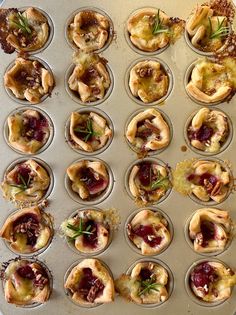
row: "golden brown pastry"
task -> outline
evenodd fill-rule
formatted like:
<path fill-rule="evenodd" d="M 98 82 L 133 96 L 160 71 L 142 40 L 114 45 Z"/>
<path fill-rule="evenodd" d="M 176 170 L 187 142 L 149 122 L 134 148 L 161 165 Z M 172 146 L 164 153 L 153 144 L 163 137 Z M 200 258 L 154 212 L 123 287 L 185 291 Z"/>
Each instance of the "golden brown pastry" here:
<path fill-rule="evenodd" d="M 76 215 L 66 220 L 62 223 L 61 228 L 63 233 L 68 239 L 73 242 L 76 249 L 80 252 L 88 254 L 97 252 L 103 250 L 108 246 L 110 233 L 110 227 L 108 222 L 107 222 L 105 213 L 101 211 L 87 209 L 89 210 L 82 210 L 78 211 Z"/>
<path fill-rule="evenodd" d="M 167 123 L 160 112 L 153 108 L 148 108 L 150 109 L 145 110 L 134 116 L 130 122 L 127 127 L 126 133 L 126 137 L 129 142 L 132 146 L 137 152 L 146 152 L 158 150 L 164 148 L 169 145 L 170 139 L 170 131 L 169 127 Z"/>
<path fill-rule="evenodd" d="M 130 275 L 124 274 L 119 277 L 115 282 L 115 287 L 117 291 L 121 296 L 138 304 L 158 304 L 168 300 L 169 294 L 166 286 L 168 285 L 169 278 L 167 270 L 163 267 L 157 263 L 146 261 L 148 262 L 141 262 L 136 264 L 132 270 Z"/>
<path fill-rule="evenodd" d="M 10 262 L 5 270 L 4 275 L 4 288 L 5 298 L 7 302 L 17 305 L 28 305 L 45 303 L 49 299 L 51 291 L 49 277 L 48 273 L 40 262 L 36 261 L 35 262 L 24 259 L 17 259 Z"/>
<path fill-rule="evenodd" d="M 6 88 L 10 89 L 16 98 L 29 101 L 31 104 L 35 104 L 39 103 L 44 96 L 50 94 L 53 88 L 54 84 L 54 79 L 52 73 L 43 66 L 39 61 L 35 60 L 26 59 L 19 57 L 15 60 L 15 64 L 5 73 L 4 78 L 4 84 Z"/>
<path fill-rule="evenodd" d="M 160 165 L 156 162 L 148 161 L 149 160 L 140 162 L 133 166 L 131 170 L 129 175 L 128 182 L 129 189 L 132 195 L 138 203 L 145 205 L 154 203 L 160 200 L 167 192 L 171 186 L 168 171 L 166 167 Z"/>
<path fill-rule="evenodd" d="M 103 48 L 107 41 L 109 37 L 110 29 L 111 27 L 109 19 L 104 15 L 95 11 L 89 10 L 84 10 L 76 14 L 72 22 L 68 28 L 68 36 L 71 41 L 80 49 L 86 52 L 91 52 Z"/>
<path fill-rule="evenodd" d="M 211 110 L 207 108 L 201 108 L 194 116 L 191 121 L 188 127 L 187 131 L 187 135 L 191 145 L 195 148 L 202 151 L 208 152 L 215 153 L 219 152 L 221 148 L 224 144 L 229 134 L 229 124 L 227 116 L 223 112 L 216 110 Z"/>
<path fill-rule="evenodd" d="M 110 74 L 109 73 L 106 66 L 107 62 L 106 60 L 94 54 L 86 54 L 81 52 L 74 55 L 74 62 L 75 66 L 72 73 L 69 78 L 68 81 L 69 88 L 73 91 L 75 91 L 80 100 L 85 103 L 93 102 L 104 98 L 107 91 L 111 84 Z"/>
<path fill-rule="evenodd" d="M 95 259 L 84 259 L 73 268 L 68 276 L 64 285 L 65 289 L 67 289 L 73 301 L 83 306 L 91 306 L 102 303 L 108 303 L 114 301 L 114 285 L 113 280 L 109 272 L 103 264 L 99 260 Z"/>
<path fill-rule="evenodd" d="M 67 174 L 71 182 L 71 187 L 73 191 L 77 193 L 79 197 L 83 200 L 90 200 L 96 198 L 104 192 L 107 188 L 109 184 L 109 176 L 105 164 L 99 161 L 82 160 L 71 165 L 67 169 Z"/>
<path fill-rule="evenodd" d="M 140 250 L 143 255 L 155 255 L 161 252 L 165 248 L 167 247 L 171 240 L 171 236 L 168 227 L 168 223 L 166 219 L 162 216 L 160 212 L 154 211 L 148 209 L 144 209 L 137 213 L 132 220 L 128 223 L 127 228 L 128 237 L 135 246 Z"/>
<path fill-rule="evenodd" d="M 8 200 L 15 202 L 30 204 L 31 203 L 35 203 L 42 199 L 45 195 L 49 186 L 50 182 L 50 178 L 47 171 L 39 164 L 34 160 L 31 159 L 17 164 L 10 170 L 5 173 L 3 182 L 1 184 L 1 188 L 3 193 L 3 197 Z"/>
<path fill-rule="evenodd" d="M 0 42 L 3 49 L 5 53 L 10 53 L 14 52 L 14 50 L 26 52 L 29 52 L 37 50 L 43 47 L 47 41 L 49 36 L 50 29 L 49 28 L 48 21 L 45 15 L 35 8 L 31 7 L 23 10 L 19 10 L 15 8 L 5 9 L 0 9 L 0 25 L 1 29 L 0 36 Z"/>
<path fill-rule="evenodd" d="M 203 253 L 211 253 L 220 251 L 224 250 L 229 240 L 232 227 L 232 222 L 228 212 L 226 211 L 220 210 L 213 208 L 204 208 L 196 211 L 192 217 L 189 223 L 189 236 L 193 243 L 194 249 L 196 252 Z"/>
<path fill-rule="evenodd" d="M 153 52 L 165 47 L 171 42 L 173 42 L 180 37 L 184 28 L 185 21 L 176 18 L 168 17 L 164 12 L 159 9 L 151 8 L 144 8 L 134 12 L 128 20 L 127 23 L 127 28 L 129 35 L 130 39 L 134 46 L 143 51 L 149 52 Z"/>
<path fill-rule="evenodd" d="M 14 148 L 24 153 L 32 154 L 35 153 L 42 148 L 47 141 L 50 135 L 51 129 L 50 131 L 49 123 L 45 116 L 36 110 L 27 109 L 25 110 L 19 111 L 9 116 L 7 120 L 9 136 L 8 137 L 9 144 Z"/>
<path fill-rule="evenodd" d="M 53 234 L 52 223 L 50 217 L 42 210 L 38 206 L 22 209 L 9 216 L 2 227 L 0 231 L 0 236 L 7 241 L 12 249 L 20 254 L 24 254 L 33 253 L 47 246 Z"/>
<path fill-rule="evenodd" d="M 236 276 L 232 270 L 220 262 L 212 261 L 205 261 L 205 262 L 197 264 L 193 269 L 190 275 L 190 286 L 195 296 L 199 299 L 206 302 L 211 303 L 217 302 L 219 301 L 223 301 L 229 298 L 233 287 L 236 283 Z"/>
<path fill-rule="evenodd" d="M 100 115 L 94 112 L 83 112 L 85 113 L 72 112 L 70 120 L 70 126 L 69 130 L 70 142 L 74 148 L 82 150 L 86 152 L 93 152 L 98 150 L 105 146 L 108 141 L 112 136 L 112 131 L 108 125 L 107 120 Z"/>
<path fill-rule="evenodd" d="M 160 100 L 167 94 L 169 85 L 169 81 L 168 76 L 166 72 L 158 61 L 152 60 L 147 60 L 139 62 L 131 69 L 129 79 L 129 84 L 130 90 L 133 96 L 139 99 L 144 103 L 148 103 Z"/>

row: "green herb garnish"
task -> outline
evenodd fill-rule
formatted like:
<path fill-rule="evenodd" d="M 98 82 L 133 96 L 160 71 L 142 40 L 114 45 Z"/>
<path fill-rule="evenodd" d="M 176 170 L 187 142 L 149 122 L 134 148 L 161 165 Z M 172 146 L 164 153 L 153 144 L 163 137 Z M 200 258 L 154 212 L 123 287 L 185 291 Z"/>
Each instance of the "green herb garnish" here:
<path fill-rule="evenodd" d="M 160 286 L 161 287 L 163 287 L 163 285 L 155 282 L 154 281 L 153 279 L 149 279 L 141 281 L 140 280 L 140 284 L 141 288 L 144 288 L 138 293 L 139 297 L 140 295 L 148 293 L 149 294 L 151 290 L 158 291 L 159 291 Z"/>
<path fill-rule="evenodd" d="M 19 29 L 21 29 L 23 33 L 27 34 L 31 34 L 32 32 L 30 28 L 29 23 L 27 17 L 23 16 L 24 15 L 20 12 L 18 12 L 16 16 L 16 20 L 11 21 L 11 25 L 12 24 Z"/>
<path fill-rule="evenodd" d="M 85 129 L 82 129 L 78 127 L 74 129 L 74 131 L 86 134 L 86 135 L 83 140 L 86 142 L 88 141 L 90 137 L 94 136 L 98 136 L 100 135 L 99 133 L 94 131 L 93 128 L 92 123 L 92 119 L 89 118 L 87 121 L 87 124 Z"/>
<path fill-rule="evenodd" d="M 169 28 L 165 25 L 163 23 L 164 19 L 161 20 L 160 17 L 160 9 L 158 9 L 158 12 L 156 16 L 155 17 L 155 21 L 153 26 L 152 33 L 154 35 L 161 33 L 170 33 L 170 32 Z"/>
<path fill-rule="evenodd" d="M 27 182 L 26 182 L 23 176 L 19 173 L 18 174 L 18 179 L 20 180 L 20 184 L 8 184 L 12 187 L 15 187 L 21 189 L 19 190 L 24 191 L 29 188 L 30 181 L 31 179 L 29 175 L 28 180 Z"/>
<path fill-rule="evenodd" d="M 164 177 L 159 173 L 161 172 L 158 172 L 157 179 L 155 181 L 151 182 L 151 190 L 154 190 L 158 188 L 162 188 L 166 190 L 170 187 L 170 181 L 168 177 L 169 176 Z"/>
<path fill-rule="evenodd" d="M 88 225 L 86 229 L 84 231 L 83 226 L 83 221 L 80 217 L 79 226 L 76 226 L 68 223 L 67 226 L 67 228 L 75 232 L 74 236 L 69 238 L 73 239 L 78 238 L 76 237 L 80 236 L 84 234 L 90 235 L 94 233 L 90 231 L 91 229 L 91 225 Z"/>
<path fill-rule="evenodd" d="M 210 17 L 208 17 L 209 24 L 210 30 L 210 39 L 219 38 L 227 36 L 229 34 L 230 28 L 227 26 L 223 26 L 223 22 L 224 23 L 226 19 L 224 18 L 220 23 L 218 16 L 217 19 L 217 30 L 213 32 L 212 25 L 212 23 Z"/>

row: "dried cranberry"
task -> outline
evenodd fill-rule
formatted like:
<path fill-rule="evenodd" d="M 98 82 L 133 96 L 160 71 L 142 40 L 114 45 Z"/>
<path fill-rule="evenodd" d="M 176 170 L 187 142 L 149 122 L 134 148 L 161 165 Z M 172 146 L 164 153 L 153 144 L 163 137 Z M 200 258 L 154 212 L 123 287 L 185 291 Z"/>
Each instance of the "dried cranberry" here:
<path fill-rule="evenodd" d="M 35 275 L 32 269 L 29 265 L 24 265 L 26 266 L 23 266 L 17 269 L 17 273 L 23 278 L 29 279 L 32 280 L 35 278 Z"/>
<path fill-rule="evenodd" d="M 149 269 L 145 268 L 144 268 L 142 269 L 141 270 L 140 274 L 141 280 L 142 280 L 144 281 L 150 279 L 152 274 L 152 273 Z"/>
<path fill-rule="evenodd" d="M 138 177 L 140 181 L 143 186 L 149 186 L 151 182 L 153 173 L 151 165 L 151 163 L 140 163 L 139 168 L 140 166 L 138 173 Z"/>
<path fill-rule="evenodd" d="M 199 179 L 199 184 L 203 186 L 204 185 L 204 181 L 206 180 L 210 182 L 210 185 L 211 183 L 214 187 L 215 186 L 218 180 L 217 179 L 215 176 L 209 173 L 205 173 L 201 175 Z"/>
<path fill-rule="evenodd" d="M 83 228 L 83 229 L 87 231 L 87 230 L 90 225 L 88 232 L 92 232 L 92 234 L 83 234 L 83 242 L 85 246 L 88 246 L 94 248 L 97 246 L 98 239 L 97 238 L 98 227 L 95 221 L 91 220 L 88 220 L 85 224 Z"/>
<path fill-rule="evenodd" d="M 142 237 L 146 244 L 147 243 L 150 247 L 154 247 L 160 245 L 161 241 L 162 241 L 162 237 L 158 236 L 155 236 L 155 234 L 154 230 L 152 226 L 148 226 L 140 225 L 137 229 L 133 230 L 133 234 L 134 234 L 138 236 Z"/>

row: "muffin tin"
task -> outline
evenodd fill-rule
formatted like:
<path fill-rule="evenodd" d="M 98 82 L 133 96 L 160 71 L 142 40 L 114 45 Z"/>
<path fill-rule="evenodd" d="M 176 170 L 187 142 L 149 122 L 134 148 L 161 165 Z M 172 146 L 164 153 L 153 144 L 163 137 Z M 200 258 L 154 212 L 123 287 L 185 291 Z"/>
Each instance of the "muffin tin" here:
<path fill-rule="evenodd" d="M 176 163 L 187 159 L 204 157 L 200 153 L 196 153 L 187 147 L 184 137 L 186 121 L 192 113 L 200 108 L 185 92 L 185 80 L 189 65 L 201 56 L 188 47 L 183 35 L 174 45 L 170 45 L 164 50 L 150 55 L 134 48 L 127 38 L 126 22 L 131 13 L 143 7 L 157 7 L 171 15 L 186 19 L 195 5 L 203 1 L 190 0 L 188 1 L 180 0 L 177 5 L 172 1 L 139 0 L 135 1 L 113 1 L 105 0 L 101 2 L 90 0 L 89 5 L 86 0 L 68 3 L 62 0 L 45 2 L 39 1 L 21 0 L 18 4 L 20 8 L 32 5 L 46 12 L 52 21 L 54 29 L 50 34 L 52 38 L 48 46 L 33 54 L 31 58 L 39 58 L 48 65 L 53 72 L 56 84 L 51 96 L 44 99 L 35 107 L 43 110 L 50 118 L 54 127 L 54 136 L 50 144 L 37 154 L 37 158 L 47 163 L 53 174 L 54 179 L 49 197 L 49 206 L 47 210 L 54 218 L 55 234 L 50 245 L 38 255 L 39 260 L 44 262 L 52 273 L 53 285 L 52 295 L 47 303 L 29 310 L 31 314 L 69 314 L 74 315 L 78 313 L 89 314 L 92 310 L 78 307 L 68 299 L 63 288 L 65 275 L 72 264 L 84 257 L 71 250 L 58 232 L 61 223 L 76 209 L 94 207 L 89 203 L 80 204 L 69 195 L 65 186 L 66 168 L 78 159 L 102 159 L 109 167 L 113 175 L 111 191 L 95 205 L 101 209 L 116 208 L 121 216 L 121 224 L 118 232 L 114 234 L 110 246 L 103 252 L 96 256 L 108 265 L 115 279 L 142 257 L 137 251 L 132 250 L 126 240 L 125 231 L 125 223 L 130 215 L 139 208 L 130 197 L 125 187 L 127 170 L 131 164 L 137 162 L 137 155 L 127 144 L 124 134 L 126 123 L 133 113 L 139 110 L 141 105 L 143 109 L 149 108 L 150 104 L 142 104 L 131 98 L 127 92 L 127 74 L 130 67 L 140 59 L 151 59 L 157 57 L 170 69 L 173 78 L 170 92 L 164 101 L 159 104 L 151 104 L 162 111 L 170 120 L 173 134 L 172 141 L 165 150 L 156 153 L 152 156 L 175 168 Z M 179 194 L 172 189 L 169 194 L 158 203 L 158 208 L 167 214 L 174 229 L 172 242 L 167 249 L 155 257 L 167 266 L 173 276 L 173 290 L 168 300 L 162 304 L 146 308 L 126 301 L 116 295 L 114 303 L 100 305 L 93 310 L 97 315 L 110 314 L 117 315 L 121 312 L 128 314 L 142 315 L 159 313 L 172 315 L 207 314 L 211 313 L 233 315 L 236 308 L 236 290 L 234 289 L 229 300 L 217 306 L 200 305 L 190 297 L 185 289 L 185 278 L 190 266 L 202 257 L 191 249 L 185 238 L 185 223 L 195 210 L 201 207 L 199 203 Z M 73 49 L 68 44 L 65 34 L 68 22 L 76 11 L 84 7 L 104 12 L 112 21 L 114 28 L 113 40 L 99 54 L 106 59 L 111 70 L 113 81 L 112 87 L 107 98 L 97 104 L 84 105 L 67 93 L 67 79 L 71 69 Z M 105 149 L 88 156 L 70 149 L 65 139 L 65 128 L 70 113 L 82 108 L 87 109 L 94 105 L 108 116 L 113 124 L 113 140 Z M 19 158 L 27 159 L 19 153 L 11 149 L 4 139 L 4 123 L 9 114 L 15 109 L 24 109 L 29 104 L 11 97 L 6 92 L 3 82 L 4 73 L 16 57 L 16 53 L 8 55 L 1 51 L 0 86 L 1 102 L 0 133 L 1 153 L 0 175 L 2 179 L 7 166 Z M 236 164 L 235 159 L 234 128 L 233 124 L 232 141 L 225 149 L 216 156 L 221 160 L 229 160 L 234 172 Z M 216 257 L 234 270 L 236 244 L 234 239 L 225 251 Z M 3 315 L 14 313 L 18 315 L 25 314 L 26 309 L 5 303 L 3 289 L 0 293 L 0 310 Z M 228 210 L 232 219 L 236 221 L 236 213 L 234 207 L 236 200 L 235 194 L 230 194 L 226 200 L 217 207 Z M 14 212 L 17 207 L 0 197 L 1 226 L 9 214 Z M 229 104 L 225 102 L 215 106 L 225 112 L 234 123 L 236 116 L 233 98 Z M 2 242 L 1 251 L 1 263 L 16 257 Z M 15 7 L 15 0 L 5 0 L 3 7 Z M 203 258 L 213 260 L 212 256 L 207 258 Z"/>

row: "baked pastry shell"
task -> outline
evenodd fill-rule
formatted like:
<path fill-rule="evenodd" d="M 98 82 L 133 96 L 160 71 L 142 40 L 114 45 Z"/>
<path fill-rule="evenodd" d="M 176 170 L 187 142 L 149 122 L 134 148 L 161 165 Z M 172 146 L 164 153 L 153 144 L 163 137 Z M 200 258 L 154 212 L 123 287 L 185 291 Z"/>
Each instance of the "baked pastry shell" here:
<path fill-rule="evenodd" d="M 206 302 L 197 297 L 193 292 L 190 286 L 190 279 L 191 273 L 195 267 L 202 263 L 207 262 L 217 262 L 222 264 L 227 268 L 231 269 L 229 266 L 222 261 L 212 257 L 208 259 L 203 259 L 193 262 L 192 264 L 187 271 L 185 277 L 185 288 L 188 295 L 192 301 L 201 306 L 208 307 L 214 307 L 219 305 L 223 303 L 229 299 L 222 300 L 215 302 Z M 231 287 L 231 295 L 232 293 L 233 287 Z"/>
<path fill-rule="evenodd" d="M 133 250 L 140 255 L 145 256 L 156 256 L 161 254 L 162 253 L 170 246 L 173 239 L 174 233 L 174 228 L 171 220 L 169 216 L 163 211 L 158 208 L 150 206 L 142 208 L 141 208 L 134 211 L 128 216 L 124 226 L 124 233 L 126 241 L 132 250 Z M 138 248 L 132 241 L 129 237 L 128 234 L 128 225 L 137 214 L 142 211 L 147 209 L 158 213 L 168 222 L 167 228 L 170 234 L 170 242 L 165 246 L 155 255 L 145 255 L 141 253 L 141 249 Z"/>

